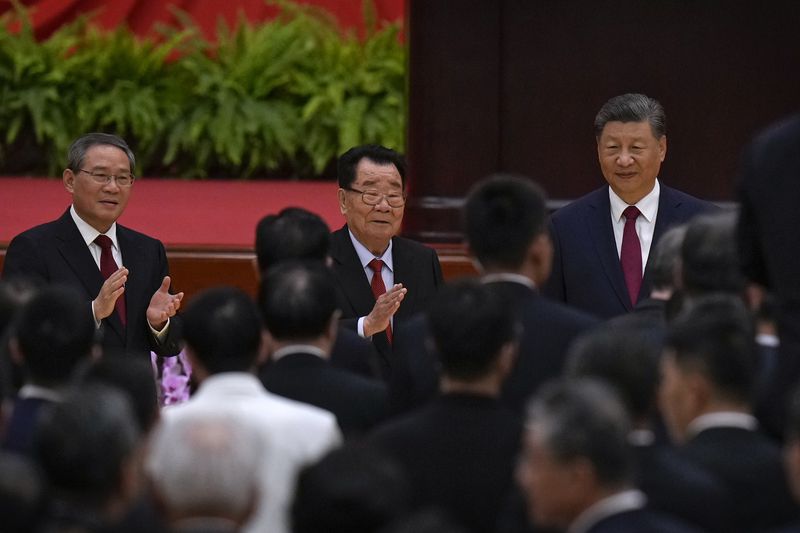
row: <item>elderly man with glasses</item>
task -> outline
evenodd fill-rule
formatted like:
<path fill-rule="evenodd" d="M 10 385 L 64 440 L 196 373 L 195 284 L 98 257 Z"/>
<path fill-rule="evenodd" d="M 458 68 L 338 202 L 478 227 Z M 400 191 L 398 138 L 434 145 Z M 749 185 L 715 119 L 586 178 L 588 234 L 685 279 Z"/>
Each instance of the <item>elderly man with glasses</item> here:
<path fill-rule="evenodd" d="M 331 246 L 332 269 L 338 291 L 339 305 L 344 320 L 363 337 L 371 338 L 382 357 L 382 374 L 387 380 L 391 373 L 393 331 L 396 327 L 396 321 L 405 319 L 422 310 L 443 282 L 440 264 L 435 251 L 418 243 L 398 236 L 403 216 L 405 203 L 405 163 L 401 154 L 382 146 L 366 145 L 352 148 L 340 156 L 338 163 L 338 197 L 340 210 L 346 220 L 346 226 L 332 233 Z"/>
<path fill-rule="evenodd" d="M 64 186 L 72 196 L 72 204 L 59 219 L 30 229 L 15 237 L 9 245 L 4 263 L 3 278 L 23 277 L 47 283 L 69 285 L 78 288 L 86 296 L 86 312 L 91 313 L 101 334 L 104 351 L 147 355 L 151 350 L 162 356 L 176 355 L 180 350 L 180 321 L 175 315 L 181 303 L 183 292 L 175 295 L 169 293 L 170 281 L 165 250 L 161 242 L 116 223 L 126 207 L 134 181 L 135 156 L 124 140 L 116 136 L 102 133 L 89 133 L 73 142 L 68 153 L 68 164 L 62 175 Z"/>

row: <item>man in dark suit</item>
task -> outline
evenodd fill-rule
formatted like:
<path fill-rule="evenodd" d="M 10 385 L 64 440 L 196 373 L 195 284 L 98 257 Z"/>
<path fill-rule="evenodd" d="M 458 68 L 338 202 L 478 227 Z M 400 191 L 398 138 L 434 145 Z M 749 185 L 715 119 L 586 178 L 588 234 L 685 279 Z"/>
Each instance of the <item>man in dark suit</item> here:
<path fill-rule="evenodd" d="M 697 531 L 669 516 L 646 508 L 647 500 L 643 493 L 633 487 L 633 459 L 627 439 L 630 431 L 630 424 L 622 404 L 613 392 L 600 382 L 584 379 L 546 385 L 532 400 L 526 422 L 523 452 L 517 470 L 517 478 L 526 495 L 529 514 L 536 526 L 551 526 L 577 533 L 675 533 Z"/>
<path fill-rule="evenodd" d="M 574 338 L 597 323 L 596 318 L 540 296 L 537 288 L 548 278 L 552 257 L 552 245 L 546 227 L 547 216 L 544 192 L 530 179 L 512 176 L 496 175 L 479 182 L 469 193 L 464 210 L 465 232 L 470 252 L 477 261 L 484 282 L 502 297 L 523 327 L 519 356 L 511 373 L 503 385 L 502 401 L 507 406 L 522 414 L 526 400 L 544 382 L 561 374 L 566 349 Z M 426 326 L 423 319 L 414 319 L 407 327 L 398 331 L 396 347 L 399 371 L 392 381 L 403 409 L 424 403 L 434 395 L 438 386 L 438 375 L 435 356 L 424 345 Z"/>
<path fill-rule="evenodd" d="M 332 262 L 330 258 L 330 229 L 323 219 L 314 213 L 298 207 L 288 207 L 275 214 L 265 215 L 256 226 L 255 246 L 258 280 L 262 281 L 269 269 L 283 262 L 292 260 L 313 261 L 330 268 Z M 330 362 L 332 366 L 345 369 L 370 378 L 381 379 L 378 355 L 373 344 L 368 340 L 361 337 L 354 331 L 340 325 L 330 356 Z"/>
<path fill-rule="evenodd" d="M 4 264 L 3 278 L 26 276 L 52 283 L 60 283 L 74 286 L 82 292 L 87 301 L 86 312 L 91 314 L 102 333 L 102 348 L 116 352 L 148 354 L 151 350 L 162 356 L 172 356 L 179 352 L 180 322 L 176 314 L 184 294 L 170 295 L 168 265 L 164 248 L 159 241 L 120 225 L 116 222 L 126 207 L 135 178 L 132 173 L 135 166 L 134 155 L 124 140 L 116 136 L 100 133 L 90 133 L 74 141 L 68 152 L 68 165 L 62 175 L 64 185 L 73 198 L 72 206 L 57 220 L 32 228 L 15 237 L 9 245 Z"/>
<path fill-rule="evenodd" d="M 375 425 L 385 416 L 387 404 L 387 390 L 382 382 L 365 378 L 332 366 L 329 362 L 330 352 L 338 331 L 338 311 L 336 307 L 336 293 L 327 270 L 320 264 L 282 263 L 270 269 L 264 281 L 259 298 L 260 307 L 269 335 L 270 356 L 274 361 L 259 373 L 266 390 L 288 398 L 313 405 L 332 412 L 346 437 L 362 434 Z"/>
<path fill-rule="evenodd" d="M 14 401 L 13 410 L 4 435 L 2 444 L 4 449 L 28 455 L 33 452 L 33 436 L 40 411 L 47 405 L 60 401 L 78 364 L 89 359 L 94 345 L 95 326 L 88 313 L 82 313 L 83 303 L 81 295 L 70 287 L 45 287 L 22 308 L 12 327 L 10 345 L 11 357 L 24 368 L 25 382 Z"/>
<path fill-rule="evenodd" d="M 441 290 L 428 313 L 431 335 L 442 369 L 441 396 L 427 407 L 388 423 L 373 434 L 372 443 L 389 453 L 405 467 L 418 505 L 442 507 L 461 527 L 474 532 L 493 532 L 502 507 L 512 487 L 512 473 L 522 429 L 519 417 L 504 408 L 499 400 L 502 382 L 511 370 L 516 356 L 519 328 L 508 305 L 488 287 L 472 280 L 463 280 Z"/>
<path fill-rule="evenodd" d="M 640 94 L 626 94 L 609 99 L 597 114 L 594 125 L 599 162 L 607 184 L 557 211 L 552 217 L 551 228 L 555 250 L 552 274 L 544 292 L 549 296 L 603 318 L 608 318 L 631 311 L 639 299 L 650 295 L 651 283 L 648 262 L 650 250 L 670 226 L 686 221 L 696 214 L 714 208 L 710 204 L 661 184 L 657 177 L 667 149 L 666 126 L 664 110 L 656 100 Z"/>
<path fill-rule="evenodd" d="M 756 375 L 756 357 L 754 337 L 748 314 L 739 297 L 719 294 L 700 297 L 672 322 L 666 341 L 664 355 L 661 362 L 662 376 L 660 395 L 661 408 L 673 438 L 680 444 L 679 454 L 715 475 L 727 488 L 731 501 L 732 521 L 729 531 L 753 532 L 780 526 L 797 517 L 798 509 L 792 501 L 782 467 L 780 447 L 759 431 L 757 421 L 752 415 L 751 401 Z"/>
<path fill-rule="evenodd" d="M 346 324 L 364 337 L 371 337 L 381 356 L 382 373 L 385 379 L 390 376 L 393 362 L 392 350 L 393 330 L 399 322 L 423 310 L 443 282 L 441 268 L 435 251 L 416 242 L 398 236 L 405 206 L 405 164 L 401 154 L 381 146 L 365 145 L 350 149 L 340 156 L 338 163 L 338 197 L 340 210 L 346 219 L 346 226 L 332 233 L 331 240 L 332 269 L 338 292 L 338 305 Z"/>
<path fill-rule="evenodd" d="M 800 179 L 800 115 L 795 115 L 773 125 L 758 135 L 745 150 L 739 181 L 738 198 L 741 206 L 738 228 L 738 248 L 744 274 L 757 290 L 750 291 L 757 294 L 765 290 L 771 291 L 777 301 L 777 324 L 780 343 L 777 369 L 769 386 L 770 397 L 766 400 L 771 407 L 773 426 L 782 428 L 785 420 L 786 397 L 800 378 L 800 262 L 800 255 L 794 252 L 800 247 L 800 233 L 796 229 L 798 225 L 798 211 L 796 207 L 800 201 L 800 189 L 797 185 Z M 751 306 L 758 308 L 760 303 L 754 301 Z"/>
<path fill-rule="evenodd" d="M 730 508 L 725 487 L 712 475 L 694 463 L 679 456 L 673 447 L 665 443 L 656 421 L 659 362 L 663 336 L 663 321 L 653 321 L 650 317 L 636 314 L 622 316 L 609 321 L 607 328 L 600 328 L 580 337 L 570 348 L 567 363 L 567 376 L 598 379 L 611 386 L 621 399 L 633 426 L 628 439 L 634 453 L 635 470 L 634 479 L 636 487 L 647 495 L 648 507 L 671 514 L 708 532 L 726 533 L 729 529 Z"/>

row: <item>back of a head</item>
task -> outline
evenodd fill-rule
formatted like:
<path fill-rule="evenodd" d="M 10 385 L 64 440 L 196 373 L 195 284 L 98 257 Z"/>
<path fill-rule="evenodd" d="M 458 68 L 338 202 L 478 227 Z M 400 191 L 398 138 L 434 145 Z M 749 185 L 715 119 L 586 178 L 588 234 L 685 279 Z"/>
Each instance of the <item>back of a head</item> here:
<path fill-rule="evenodd" d="M 507 175 L 494 175 L 479 182 L 469 191 L 463 214 L 466 237 L 472 252 L 484 267 L 494 266 L 515 269 L 522 264 L 527 250 L 536 237 L 546 231 L 547 215 L 545 193 L 534 181 L 523 177 Z"/>
<path fill-rule="evenodd" d="M 139 442 L 139 434 L 129 402 L 122 392 L 110 387 L 94 384 L 70 392 L 62 402 L 52 404 L 44 411 L 39 419 L 35 439 L 35 455 L 51 487 L 58 493 L 81 501 L 101 504 L 120 494 L 123 465 L 132 457 Z"/>
<path fill-rule="evenodd" d="M 187 412 L 180 416 L 165 418 L 154 431 L 145 465 L 147 473 L 159 502 L 165 509 L 169 518 L 213 517 L 226 518 L 242 523 L 250 516 L 257 501 L 262 458 L 265 451 L 260 432 L 245 420 L 223 409 L 215 411 Z"/>
<path fill-rule="evenodd" d="M 321 217 L 307 210 L 296 207 L 290 207 L 284 209 L 277 214 L 268 215 L 261 219 L 256 227 L 255 248 L 259 268 L 262 272 L 283 261 L 290 260 L 316 260 L 324 262 L 329 252 L 330 229 Z"/>
<path fill-rule="evenodd" d="M 300 473 L 292 509 L 293 533 L 372 533 L 400 517 L 408 510 L 410 502 L 410 487 L 403 471 L 393 460 L 378 449 L 352 444 L 332 451 L 317 463 L 306 468 Z"/>
<path fill-rule="evenodd" d="M 359 163 L 363 158 L 379 165 L 394 165 L 400 175 L 403 185 L 405 185 L 405 175 L 406 165 L 404 157 L 396 151 L 379 145 L 368 144 L 354 147 L 339 156 L 337 163 L 337 168 L 338 184 L 340 188 L 346 189 L 352 186 L 356 178 L 356 170 Z"/>
<path fill-rule="evenodd" d="M 576 378 L 592 378 L 605 382 L 613 388 L 623 402 L 630 417 L 635 421 L 644 421 L 650 417 L 656 405 L 656 397 L 659 378 L 659 360 L 662 343 L 662 334 L 658 329 L 642 319 L 634 321 L 635 315 L 626 315 L 627 321 L 623 324 L 595 329 L 581 336 L 571 345 L 567 357 L 567 375 Z"/>
<path fill-rule="evenodd" d="M 2 522 L 2 530 L 6 533 L 22 533 L 37 531 L 35 527 L 37 522 L 41 517 L 45 501 L 45 488 L 39 469 L 29 457 L 13 452 L 0 451 L 0 518 Z"/>
<path fill-rule="evenodd" d="M 255 365 L 262 342 L 262 321 L 255 303 L 243 290 L 230 287 L 219 287 L 203 291 L 191 300 L 187 308 L 182 314 L 184 327 L 183 331 L 185 342 L 200 364 L 211 374 L 226 372 L 247 372 Z"/>
<path fill-rule="evenodd" d="M 511 309 L 490 286 L 473 280 L 461 280 L 443 287 L 438 293 L 428 312 L 428 318 L 431 336 L 442 367 L 443 374 L 450 378 L 469 381 L 485 376 L 498 356 L 503 345 L 513 341 L 518 337 L 519 327 Z"/>
<path fill-rule="evenodd" d="M 601 382 L 589 379 L 578 379 L 554 382 L 545 385 L 530 402 L 526 427 L 539 435 L 539 440 L 558 461 L 566 463 L 583 458 L 592 464 L 598 485 L 609 488 L 619 488 L 632 480 L 632 454 L 628 438 L 631 425 L 622 403 L 610 388 Z"/>
<path fill-rule="evenodd" d="M 288 262 L 276 266 L 268 271 L 260 290 L 259 303 L 266 328 L 275 339 L 282 341 L 312 340 L 325 334 L 337 308 L 336 292 L 328 270 L 320 264 L 312 263 Z"/>
<path fill-rule="evenodd" d="M 659 139 L 666 134 L 666 119 L 663 107 L 658 101 L 643 94 L 635 93 L 628 93 L 610 98 L 597 113 L 594 123 L 595 138 L 599 138 L 608 122 L 639 122 L 648 121 L 655 139 Z"/>
<path fill-rule="evenodd" d="M 52 386 L 64 384 L 70 377 L 78 362 L 90 355 L 95 339 L 95 327 L 88 304 L 75 290 L 69 287 L 51 286 L 39 291 L 20 311 L 15 321 L 12 334 L 24 359 L 24 364 L 29 380 Z"/>
<path fill-rule="evenodd" d="M 702 373 L 714 387 L 719 397 L 739 402 L 750 403 L 754 386 L 756 370 L 756 353 L 753 327 L 747 311 L 741 299 L 730 295 L 717 294 L 698 298 L 671 323 L 664 346 L 679 367 Z"/>
<path fill-rule="evenodd" d="M 76 378 L 79 386 L 96 383 L 115 387 L 126 393 L 133 409 L 139 431 L 143 434 L 148 433 L 159 417 L 159 408 L 156 385 L 151 362 L 145 359 L 105 354 L 100 359 L 91 362 L 80 369 Z"/>
<path fill-rule="evenodd" d="M 687 294 L 694 296 L 716 292 L 738 293 L 744 288 L 744 280 L 738 256 L 736 240 L 736 214 L 732 212 L 722 212 L 697 216 L 689 222 L 684 238 L 681 251 L 681 267 L 683 287 Z"/>
<path fill-rule="evenodd" d="M 650 271 L 653 289 L 672 290 L 676 289 L 676 277 L 681 258 L 681 251 L 684 237 L 686 232 L 687 226 L 683 224 L 678 226 L 673 227 L 666 231 L 658 241 L 648 261 L 648 268 Z"/>

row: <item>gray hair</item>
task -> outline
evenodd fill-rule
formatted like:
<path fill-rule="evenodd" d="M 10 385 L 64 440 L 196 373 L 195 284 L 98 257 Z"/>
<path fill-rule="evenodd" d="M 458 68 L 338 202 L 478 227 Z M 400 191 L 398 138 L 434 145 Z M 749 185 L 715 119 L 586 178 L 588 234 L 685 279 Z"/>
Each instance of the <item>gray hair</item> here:
<path fill-rule="evenodd" d="M 645 95 L 636 93 L 628 93 L 611 98 L 603 105 L 595 118 L 594 127 L 596 139 L 600 137 L 605 126 L 609 122 L 639 122 L 648 121 L 655 139 L 659 139 L 666 134 L 666 117 L 662 105 L 656 100 Z"/>
<path fill-rule="evenodd" d="M 120 149 L 126 154 L 129 161 L 131 173 L 135 167 L 135 157 L 132 151 L 124 139 L 112 134 L 93 132 L 84 135 L 74 141 L 69 148 L 67 156 L 68 160 L 67 167 L 75 173 L 83 166 L 86 153 L 92 147 L 96 145 L 109 145 Z"/>
<path fill-rule="evenodd" d="M 648 266 L 650 269 L 652 277 L 653 287 L 658 289 L 675 288 L 676 274 L 676 269 L 681 259 L 681 249 L 687 227 L 686 223 L 673 227 L 664 233 L 657 243 Z"/>
<path fill-rule="evenodd" d="M 164 418 L 154 432 L 148 457 L 145 465 L 147 473 L 159 497 L 171 513 L 187 516 L 197 515 L 210 516 L 235 516 L 246 517 L 256 501 L 261 467 L 261 456 L 264 452 L 259 433 L 242 419 L 223 409 L 212 412 L 191 412 Z"/>
<path fill-rule="evenodd" d="M 541 441 L 547 450 L 560 462 L 567 462 L 580 458 L 588 460 L 594 467 L 598 483 L 607 487 L 616 487 L 632 480 L 632 455 L 627 438 L 631 428 L 630 420 L 622 403 L 609 386 L 594 379 L 582 378 L 555 382 L 545 385 L 529 404 L 526 426 L 541 436 Z"/>

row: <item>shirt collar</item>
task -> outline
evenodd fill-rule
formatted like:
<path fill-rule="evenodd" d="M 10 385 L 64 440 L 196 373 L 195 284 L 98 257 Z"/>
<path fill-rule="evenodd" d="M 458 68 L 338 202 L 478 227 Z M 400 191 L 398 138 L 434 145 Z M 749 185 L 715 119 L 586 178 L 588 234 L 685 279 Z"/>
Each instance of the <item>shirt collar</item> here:
<path fill-rule="evenodd" d="M 87 246 L 93 243 L 94 241 L 101 233 L 86 222 L 79 216 L 75 210 L 74 205 L 70 206 L 70 214 L 80 233 Z M 119 250 L 116 233 L 117 226 L 115 221 L 104 235 L 108 236 L 111 240 L 114 247 Z"/>
<path fill-rule="evenodd" d="M 493 273 L 484 275 L 481 279 L 481 283 L 511 282 L 521 284 L 532 289 L 536 289 L 534 282 L 526 276 L 520 274 L 510 273 Z"/>
<path fill-rule="evenodd" d="M 389 270 L 393 272 L 393 256 L 392 252 L 393 244 L 393 239 L 390 239 L 389 244 L 387 248 L 382 255 L 377 257 L 364 246 L 353 234 L 348 227 L 348 233 L 358 256 L 363 268 L 366 268 L 370 261 L 376 258 L 382 260 L 384 264 Z"/>
<path fill-rule="evenodd" d="M 652 223 L 657 215 L 660 192 L 660 187 L 658 179 L 656 179 L 653 189 L 635 205 L 639 210 L 641 214 L 647 221 Z M 609 195 L 612 219 L 616 222 L 621 221 L 623 217 L 623 212 L 629 205 L 623 200 L 609 187 Z"/>
<path fill-rule="evenodd" d="M 611 516 L 625 512 L 641 509 L 646 505 L 646 496 L 640 490 L 624 490 L 601 500 L 595 503 L 583 511 L 572 523 L 566 533 L 584 533 L 600 521 Z"/>
<path fill-rule="evenodd" d="M 17 396 L 21 399 L 40 399 L 55 402 L 62 402 L 62 393 L 55 389 L 32 384 L 25 384 L 20 389 Z"/>
<path fill-rule="evenodd" d="M 745 413 L 729 411 L 721 411 L 705 414 L 700 416 L 691 421 L 687 428 L 687 437 L 692 438 L 704 430 L 716 427 L 728 427 L 744 429 L 751 431 L 757 430 L 758 424 L 756 418 L 749 414 Z"/>
<path fill-rule="evenodd" d="M 288 355 L 298 353 L 306 353 L 314 355 L 322 359 L 327 359 L 326 353 L 321 349 L 313 345 L 299 344 L 286 346 L 277 350 L 271 354 L 272 361 L 275 361 Z"/>

